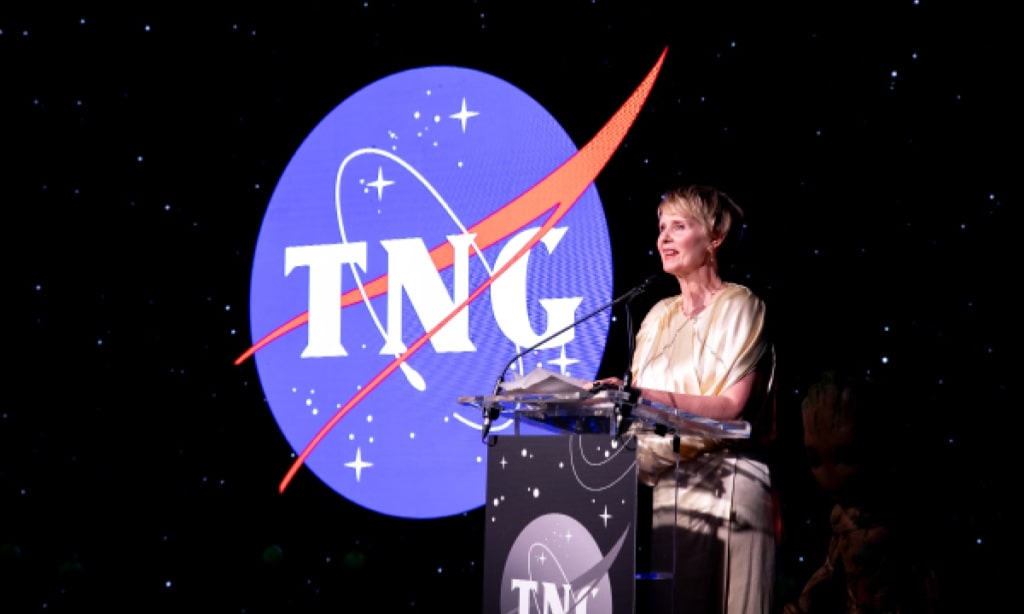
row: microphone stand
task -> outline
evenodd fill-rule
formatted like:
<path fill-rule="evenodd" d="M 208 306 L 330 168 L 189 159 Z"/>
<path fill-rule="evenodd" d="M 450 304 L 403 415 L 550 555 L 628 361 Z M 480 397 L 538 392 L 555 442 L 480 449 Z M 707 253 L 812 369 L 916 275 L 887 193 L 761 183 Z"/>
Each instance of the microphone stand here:
<path fill-rule="evenodd" d="M 515 361 L 570 329 L 586 321 L 600 313 L 624 301 L 627 302 L 627 323 L 629 319 L 628 303 L 647 290 L 648 286 L 657 279 L 658 274 L 647 277 L 642 283 L 616 298 L 566 326 L 529 347 L 517 353 L 505 366 L 498 377 L 493 390 L 492 396 L 497 396 L 508 370 Z M 483 409 L 482 441 L 486 443 L 492 423 L 500 414 L 500 406 L 496 403 L 490 403 Z M 632 347 L 632 333 L 630 325 L 630 346 Z"/>
<path fill-rule="evenodd" d="M 630 307 L 628 301 L 625 306 L 628 351 L 626 368 L 622 379 L 623 383 L 622 390 L 628 393 L 629 397 L 627 401 L 616 403 L 615 412 L 616 418 L 614 435 L 618 435 L 628 428 L 631 421 L 631 413 L 632 405 L 637 400 L 631 388 L 632 378 L 632 364 L 635 351 L 635 340 Z"/>

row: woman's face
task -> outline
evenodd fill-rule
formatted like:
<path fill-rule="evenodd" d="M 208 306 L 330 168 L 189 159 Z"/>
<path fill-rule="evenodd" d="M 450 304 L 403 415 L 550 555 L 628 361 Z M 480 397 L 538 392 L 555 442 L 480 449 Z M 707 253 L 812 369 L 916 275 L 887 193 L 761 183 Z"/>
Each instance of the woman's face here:
<path fill-rule="evenodd" d="M 663 209 L 659 219 L 658 249 L 661 257 L 664 272 L 681 277 L 696 270 L 709 261 L 712 244 L 707 232 L 697 219 L 685 213 L 672 209 Z"/>

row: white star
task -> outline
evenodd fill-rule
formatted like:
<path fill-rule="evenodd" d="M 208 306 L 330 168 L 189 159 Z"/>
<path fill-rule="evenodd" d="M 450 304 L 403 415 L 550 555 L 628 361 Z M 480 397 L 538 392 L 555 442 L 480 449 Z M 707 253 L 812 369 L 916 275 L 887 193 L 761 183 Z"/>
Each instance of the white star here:
<path fill-rule="evenodd" d="M 469 118 L 480 114 L 477 112 L 467 110 L 466 99 L 463 97 L 462 102 L 461 110 L 457 113 L 448 116 L 453 119 L 457 119 L 461 120 L 462 130 L 465 134 L 468 117 Z"/>
<path fill-rule="evenodd" d="M 395 181 L 384 180 L 382 167 L 379 167 L 377 179 L 367 184 L 369 187 L 373 187 L 377 189 L 378 197 L 378 201 L 382 200 L 382 195 L 384 187 L 395 184 Z"/>
<path fill-rule="evenodd" d="M 364 462 L 361 457 L 361 448 L 357 447 L 356 457 L 354 461 L 345 464 L 345 466 L 355 469 L 357 482 L 358 483 L 361 477 L 361 472 L 363 468 L 372 467 L 374 463 Z"/>
<path fill-rule="evenodd" d="M 566 367 L 572 364 L 578 363 L 579 359 L 568 359 L 566 356 L 566 347 L 563 343 L 561 347 L 561 353 L 559 358 L 548 361 L 550 364 L 554 364 L 560 366 L 560 372 L 563 376 L 567 374 Z"/>
<path fill-rule="evenodd" d="M 604 512 L 598 516 L 603 519 L 604 523 L 604 526 L 607 527 L 608 520 L 613 516 L 609 514 L 607 510 L 607 506 L 604 507 Z"/>

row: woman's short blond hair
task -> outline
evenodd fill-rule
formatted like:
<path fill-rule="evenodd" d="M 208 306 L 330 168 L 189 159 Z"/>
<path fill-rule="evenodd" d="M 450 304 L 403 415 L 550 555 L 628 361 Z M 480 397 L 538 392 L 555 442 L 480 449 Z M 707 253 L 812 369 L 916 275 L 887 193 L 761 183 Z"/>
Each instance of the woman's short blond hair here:
<path fill-rule="evenodd" d="M 704 228 L 711 239 L 725 238 L 728 234 L 734 219 L 742 219 L 743 211 L 727 194 L 712 186 L 690 185 L 672 189 L 663 195 L 658 207 L 659 220 L 664 211 L 670 211 L 696 219 Z"/>

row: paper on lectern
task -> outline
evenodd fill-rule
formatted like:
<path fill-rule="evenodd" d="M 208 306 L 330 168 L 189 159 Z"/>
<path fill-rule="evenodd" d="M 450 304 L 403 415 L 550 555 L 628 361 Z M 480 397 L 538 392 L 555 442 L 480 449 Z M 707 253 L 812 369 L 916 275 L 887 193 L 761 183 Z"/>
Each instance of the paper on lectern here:
<path fill-rule="evenodd" d="M 589 391 L 593 385 L 592 381 L 572 377 L 537 367 L 526 375 L 511 381 L 503 382 L 499 388 L 506 393 L 529 394 L 551 394 Z"/>

